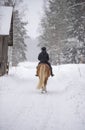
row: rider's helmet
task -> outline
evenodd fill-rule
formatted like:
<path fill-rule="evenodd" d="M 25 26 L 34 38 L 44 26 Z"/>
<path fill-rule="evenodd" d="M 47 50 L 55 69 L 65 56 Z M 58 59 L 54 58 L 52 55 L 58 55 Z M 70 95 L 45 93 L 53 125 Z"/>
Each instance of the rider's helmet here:
<path fill-rule="evenodd" d="M 41 50 L 44 51 L 46 50 L 46 47 L 42 47 Z"/>

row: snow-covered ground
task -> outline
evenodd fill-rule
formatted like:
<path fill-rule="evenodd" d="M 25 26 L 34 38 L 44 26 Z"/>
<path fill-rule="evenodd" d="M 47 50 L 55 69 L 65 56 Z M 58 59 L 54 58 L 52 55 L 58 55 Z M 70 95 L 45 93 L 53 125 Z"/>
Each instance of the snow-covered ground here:
<path fill-rule="evenodd" d="M 6 75 L 2 77 L 0 77 L 0 130 L 85 130 L 85 64 L 73 65 L 67 65 L 53 66 L 53 69 L 55 76 L 51 78 L 52 77 L 49 78 L 47 86 L 47 91 L 48 91 L 45 95 L 40 92 L 41 91 L 36 89 L 38 82 L 38 77 L 35 77 L 37 63 L 33 63 L 25 62 L 27 63 L 22 63 L 17 66 L 19 67 L 11 68 L 8 76 Z"/>

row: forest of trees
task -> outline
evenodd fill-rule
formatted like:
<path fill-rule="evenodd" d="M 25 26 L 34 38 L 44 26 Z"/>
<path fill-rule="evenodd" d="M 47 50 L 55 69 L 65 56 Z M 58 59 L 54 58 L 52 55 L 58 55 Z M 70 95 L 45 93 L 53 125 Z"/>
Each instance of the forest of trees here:
<path fill-rule="evenodd" d="M 25 22 L 24 23 L 21 17 L 20 18 L 20 13 L 18 8 L 16 7 L 23 1 L 21 0 L 1 0 L 0 3 L 0 5 L 8 6 L 12 6 L 13 8 L 13 47 L 10 49 L 13 50 L 9 52 L 9 57 L 11 57 L 9 62 L 11 62 L 13 66 L 17 65 L 18 63 L 26 60 L 26 49 L 25 38 L 27 35 L 26 28 L 24 27 L 28 24 Z"/>
<path fill-rule="evenodd" d="M 46 46 L 49 52 L 51 58 L 50 59 L 51 63 L 54 64 L 77 63 L 81 63 L 79 62 L 85 63 L 85 0 L 44 0 L 44 15 L 41 21 L 41 26 L 42 30 L 41 34 L 39 38 L 39 46 Z"/>
<path fill-rule="evenodd" d="M 41 33 L 39 37 L 39 47 L 46 46 L 48 51 L 50 55 L 50 62 L 55 65 L 58 64 L 77 63 L 85 63 L 85 0 L 43 0 L 44 2 L 44 12 L 43 16 L 41 20 Z M 11 53 L 11 59 L 12 65 L 17 65 L 18 63 L 26 60 L 26 49 L 25 38 L 27 35 L 26 28 L 27 22 L 22 20 L 23 18 L 24 17 L 20 17 L 20 13 L 18 8 L 17 7 L 19 4 L 23 2 L 23 0 L 0 0 L 0 5 L 11 6 L 13 7 L 13 47 Z"/>

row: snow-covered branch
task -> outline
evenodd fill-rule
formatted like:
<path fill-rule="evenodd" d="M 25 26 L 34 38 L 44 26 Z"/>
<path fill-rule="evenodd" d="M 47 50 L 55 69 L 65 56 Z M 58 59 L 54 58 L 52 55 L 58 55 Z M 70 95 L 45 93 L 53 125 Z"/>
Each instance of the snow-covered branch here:
<path fill-rule="evenodd" d="M 85 4 L 85 2 L 80 2 L 82 3 L 78 3 L 71 6 L 66 9 L 68 10 L 74 7 Z"/>

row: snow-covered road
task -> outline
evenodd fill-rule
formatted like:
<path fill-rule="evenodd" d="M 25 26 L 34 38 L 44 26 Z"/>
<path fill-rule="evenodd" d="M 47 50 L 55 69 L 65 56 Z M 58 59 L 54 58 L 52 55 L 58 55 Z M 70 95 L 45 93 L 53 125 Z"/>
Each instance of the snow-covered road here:
<path fill-rule="evenodd" d="M 36 67 L 37 63 L 32 63 L 26 62 L 28 63 L 21 63 L 18 67 L 14 68 L 11 68 L 10 71 L 9 75 L 7 76 L 0 77 L 0 130 L 85 130 L 85 65 L 68 65 L 54 66 L 53 68 L 55 75 L 52 79 L 51 76 L 48 81 L 47 88 L 48 92 L 45 94 L 41 94 L 40 90 L 37 90 L 36 87 L 38 82 L 38 78 L 36 77 L 35 76 Z"/>

